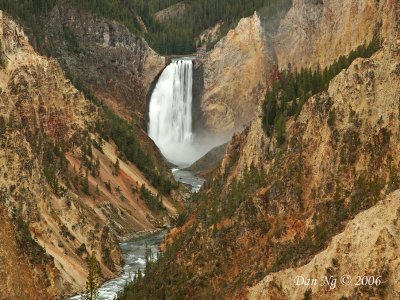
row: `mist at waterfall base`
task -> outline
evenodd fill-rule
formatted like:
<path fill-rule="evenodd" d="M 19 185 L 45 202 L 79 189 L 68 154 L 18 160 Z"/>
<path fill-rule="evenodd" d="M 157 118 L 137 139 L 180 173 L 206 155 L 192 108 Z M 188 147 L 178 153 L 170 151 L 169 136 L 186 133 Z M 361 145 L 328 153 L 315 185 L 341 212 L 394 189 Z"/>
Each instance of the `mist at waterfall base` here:
<path fill-rule="evenodd" d="M 157 145 L 167 160 L 180 167 L 187 167 L 204 155 L 211 149 L 216 146 L 224 143 L 224 141 L 216 137 L 206 136 L 194 136 L 192 128 L 192 107 L 193 65 L 193 61 L 189 59 L 181 59 L 179 60 L 173 60 L 165 69 L 161 75 L 156 85 L 151 97 L 149 109 L 149 135 Z"/>

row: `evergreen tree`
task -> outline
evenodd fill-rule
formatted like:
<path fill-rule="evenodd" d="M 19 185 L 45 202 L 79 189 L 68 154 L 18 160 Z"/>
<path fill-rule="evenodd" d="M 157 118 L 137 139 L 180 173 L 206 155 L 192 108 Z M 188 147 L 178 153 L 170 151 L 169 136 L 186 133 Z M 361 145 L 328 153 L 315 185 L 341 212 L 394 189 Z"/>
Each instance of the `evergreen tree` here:
<path fill-rule="evenodd" d="M 94 251 L 89 258 L 87 260 L 88 274 L 86 284 L 86 288 L 85 293 L 81 296 L 81 300 L 97 300 L 98 298 L 98 290 L 100 282 L 99 281 L 101 273 L 99 264 L 97 260 Z"/>
<path fill-rule="evenodd" d="M 6 67 L 7 63 L 7 58 L 5 53 L 4 52 L 2 43 L 0 40 L 0 68 L 2 68 L 2 69 Z"/>
<path fill-rule="evenodd" d="M 86 195 L 90 195 L 89 186 L 88 173 L 87 169 L 86 172 L 85 176 L 82 181 L 82 190 Z"/>
<path fill-rule="evenodd" d="M 254 0 L 250 1 L 236 0 L 187 0 L 183 1 L 187 8 L 184 14 L 169 19 L 162 22 L 155 20 L 153 16 L 156 12 L 182 1 L 182 0 L 101 0 L 71 0 L 67 1 L 78 10 L 91 12 L 98 15 L 121 22 L 129 28 L 135 35 L 143 35 L 152 47 L 161 54 L 187 54 L 196 52 L 196 38 L 205 30 L 222 21 L 223 26 L 221 36 L 237 24 L 240 18 L 250 16 L 257 10 L 261 10 L 264 18 L 276 16 L 278 12 L 287 10 L 290 6 L 291 0 Z M 38 41 L 43 40 L 41 16 L 47 15 L 58 0 L 0 0 L 0 9 L 4 10 L 12 15 L 20 18 L 33 32 Z M 79 50 L 79 44 L 67 28 L 64 33 L 69 49 L 74 52 Z"/>
<path fill-rule="evenodd" d="M 285 142 L 285 118 L 283 114 L 279 114 L 281 115 L 277 118 L 275 127 L 276 139 L 279 147 L 281 145 Z"/>
<path fill-rule="evenodd" d="M 114 171 L 115 172 L 113 172 L 116 177 L 118 175 L 120 170 L 120 165 L 119 160 L 118 158 L 114 164 L 113 163 Z"/>
<path fill-rule="evenodd" d="M 350 52 L 348 56 L 342 56 L 329 67 L 322 70 L 319 66 L 313 72 L 310 68 L 302 69 L 298 72 L 292 70 L 290 64 L 287 69 L 281 72 L 281 76 L 272 85 L 269 91 L 266 93 L 263 108 L 264 115 L 263 118 L 263 124 L 264 130 L 268 136 L 272 136 L 272 134 L 275 130 L 275 136 L 279 145 L 283 145 L 285 138 L 285 120 L 287 116 L 297 116 L 300 112 L 304 103 L 313 95 L 328 89 L 329 83 L 336 75 L 344 69 L 348 68 L 353 61 L 359 57 L 369 57 L 380 48 L 380 39 L 376 36 L 369 44 L 360 46 L 355 50 Z"/>
<path fill-rule="evenodd" d="M 100 172 L 100 162 L 98 157 L 97 157 L 94 163 L 91 167 L 91 174 L 94 178 L 95 177 L 99 176 Z"/>

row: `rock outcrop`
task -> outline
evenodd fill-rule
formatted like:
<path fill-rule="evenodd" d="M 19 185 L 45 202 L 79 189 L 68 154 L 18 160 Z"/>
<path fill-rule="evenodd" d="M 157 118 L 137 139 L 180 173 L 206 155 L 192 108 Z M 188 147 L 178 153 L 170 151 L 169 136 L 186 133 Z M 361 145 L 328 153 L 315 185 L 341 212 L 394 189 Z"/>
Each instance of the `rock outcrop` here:
<path fill-rule="evenodd" d="M 316 205 L 316 212 L 329 203 L 328 198 L 336 199 L 339 203 L 345 189 L 351 197 L 344 202 L 356 209 L 362 209 L 371 205 L 371 198 L 374 192 L 378 198 L 384 193 L 388 193 L 398 187 L 398 179 L 399 157 L 396 153 L 400 143 L 398 139 L 399 117 L 398 113 L 400 76 L 399 67 L 400 47 L 399 24 L 400 8 L 392 3 L 386 3 L 382 35 L 384 48 L 369 59 L 358 59 L 348 69 L 337 76 L 330 84 L 328 93 L 312 97 L 305 105 L 297 120 L 290 119 L 286 124 L 290 138 L 288 151 L 295 155 L 299 150 L 302 155 L 290 163 L 283 160 L 270 161 L 277 149 L 273 141 L 263 133 L 260 119 L 256 118 L 248 129 L 241 134 L 235 136 L 228 149 L 222 165 L 221 173 L 226 172 L 228 167 L 232 177 L 244 175 L 246 169 L 253 165 L 264 168 L 269 178 L 281 168 L 288 166 L 299 175 L 304 168 L 308 174 L 297 188 L 289 181 L 290 172 L 269 181 L 284 182 L 286 194 L 278 199 L 276 207 L 271 206 L 269 210 L 287 214 L 289 207 L 297 202 L 301 206 L 311 209 Z M 317 255 L 307 264 L 301 267 L 285 269 L 271 274 L 250 290 L 248 299 L 302 299 L 310 288 L 312 296 L 321 299 L 338 299 L 342 296 L 367 298 L 390 299 L 399 297 L 398 278 L 398 266 L 396 254 L 398 247 L 396 241 L 396 213 L 400 193 L 396 192 L 381 203 L 356 217 L 354 221 L 350 222 L 343 233 L 335 237 L 326 250 Z M 350 275 L 354 280 L 356 276 L 373 275 L 381 275 L 383 284 L 372 287 L 355 286 L 355 282 L 349 285 L 342 285 L 339 281 L 337 288 L 331 290 L 325 286 L 296 286 L 294 282 L 297 276 L 321 279 L 332 270 L 338 275 Z M 279 192 L 278 185 L 273 184 L 266 198 L 270 202 Z M 288 233 L 298 230 L 305 232 L 299 224 L 292 223 L 293 227 L 289 226 Z M 336 185 L 335 195 L 329 196 L 329 190 Z M 386 260 L 386 255 L 381 253 L 387 253 L 387 257 L 393 257 L 393 263 L 389 263 L 390 259 Z M 280 166 L 276 168 L 270 168 L 278 161 Z M 301 193 L 294 197 L 296 190 Z M 312 56 L 304 56 L 303 61 Z M 304 265 L 304 260 L 296 265 Z M 330 58 L 336 59 L 338 53 Z M 323 110 L 325 117 L 320 118 Z M 360 197 L 356 203 L 350 203 Z M 310 218 L 304 224 L 310 224 Z M 310 251 L 302 248 L 304 252 Z"/>
<path fill-rule="evenodd" d="M 289 13 L 283 18 L 274 38 L 272 51 L 274 54 L 276 66 L 281 69 L 286 69 L 289 64 L 295 69 L 308 68 L 324 67 L 329 66 L 341 56 L 344 56 L 359 46 L 367 43 L 377 34 L 387 49 L 396 47 L 397 26 L 396 21 L 400 13 L 398 6 L 392 1 L 347 1 L 340 3 L 333 1 L 314 1 L 301 1 L 294 1 Z M 260 154 L 266 151 L 262 145 L 269 144 L 269 139 L 263 132 L 261 118 L 254 118 L 251 122 L 250 128 L 241 137 L 239 158 L 235 174 L 242 174 L 250 165 L 261 166 L 261 158 Z M 223 172 L 235 152 L 233 151 L 226 156 L 222 166 Z M 258 106 L 256 115 L 262 115 L 262 109 Z M 351 26 L 355 19 L 360 26 Z M 263 106 L 263 94 L 258 103 Z M 331 47 L 333 40 L 337 47 Z"/>
<path fill-rule="evenodd" d="M 196 40 L 196 43 L 198 50 L 202 51 L 206 51 L 220 39 L 222 33 L 221 31 L 223 24 L 222 22 L 218 22 L 217 24 L 207 29 L 200 33 Z"/>
<path fill-rule="evenodd" d="M 376 33 L 383 39 L 388 38 L 391 24 L 390 18 L 397 1 L 389 0 L 378 1 L 372 0 L 360 1 L 356 0 L 346 1 L 324 0 L 294 0 L 291 9 L 281 23 L 274 40 L 274 47 L 279 68 L 287 68 L 288 64 L 299 69 L 308 67 L 315 68 L 319 65 L 322 68 L 328 67 L 334 61 L 338 59 L 341 55 L 345 55 L 359 46 L 370 42 Z"/>
<path fill-rule="evenodd" d="M 166 8 L 154 14 L 154 19 L 158 22 L 162 23 L 167 22 L 171 20 L 175 20 L 180 18 L 183 14 L 185 14 L 188 9 L 190 9 L 189 5 L 182 2 L 179 2 Z"/>
<path fill-rule="evenodd" d="M 333 238 L 327 248 L 316 256 L 307 264 L 298 268 L 291 268 L 270 274 L 259 283 L 249 290 L 248 299 L 261 300 L 278 299 L 304 299 L 306 294 L 317 299 L 339 299 L 343 298 L 356 299 L 396 299 L 400 297 L 400 273 L 399 269 L 400 235 L 400 191 L 395 191 L 375 206 L 361 213 L 348 223 L 344 231 Z"/>
<path fill-rule="evenodd" d="M 136 36 L 125 26 L 115 21 L 111 21 L 94 15 L 88 12 L 78 11 L 65 1 L 61 1 L 46 17 L 43 30 L 44 39 L 45 43 L 39 47 L 57 58 L 68 73 L 83 82 L 93 93 L 97 97 L 121 115 L 129 118 L 134 115 L 144 122 L 146 111 L 146 96 L 153 81 L 165 66 L 165 59 L 152 50 L 144 39 Z"/>
<path fill-rule="evenodd" d="M 197 174 L 206 174 L 211 172 L 217 169 L 218 171 L 218 168 L 221 162 L 224 157 L 226 151 L 227 143 L 213 148 L 202 157 L 193 163 L 188 169 L 189 169 Z"/>
<path fill-rule="evenodd" d="M 205 130 L 215 133 L 232 133 L 236 130 L 242 130 L 244 125 L 248 125 L 249 121 L 254 117 L 258 103 L 257 99 L 265 86 L 268 71 L 272 70 L 272 57 L 267 55 L 267 47 L 263 31 L 260 20 L 256 13 L 252 17 L 246 18 L 241 20 L 236 28 L 228 32 L 227 36 L 219 41 L 204 62 L 204 88 L 201 103 L 201 109 L 203 116 Z"/>
<path fill-rule="evenodd" d="M 345 56 L 358 47 L 371 41 L 374 36 L 379 36 L 383 42 L 390 36 L 392 22 L 391 15 L 395 9 L 396 1 L 391 0 L 377 1 L 372 0 L 362 1 L 350 1 L 340 2 L 332 0 L 321 1 L 311 0 L 296 0 L 289 11 L 277 25 L 271 21 L 277 29 L 271 29 L 267 21 L 260 22 L 260 18 L 256 14 L 252 17 L 242 19 L 236 28 L 228 33 L 226 37 L 220 40 L 207 56 L 203 66 L 204 72 L 204 85 L 201 100 L 201 111 L 203 115 L 203 127 L 212 132 L 218 132 L 231 133 L 243 130 L 243 125 L 247 126 L 257 113 L 257 108 L 265 87 L 268 86 L 271 75 L 276 69 L 287 69 L 288 65 L 293 69 L 310 68 L 315 69 L 328 67 L 341 56 Z"/>
<path fill-rule="evenodd" d="M 137 168 L 129 162 L 120 161 L 118 173 L 113 165 L 119 156 L 116 146 L 104 141 L 101 146 L 94 147 L 101 139 L 95 129 L 102 117 L 98 108 L 70 83 L 56 59 L 39 56 L 31 46 L 22 28 L 0 11 L 1 66 L 0 71 L 0 185 L 0 262 L 0 298 L 25 299 L 53 299 L 83 290 L 87 276 L 86 259 L 90 253 L 95 252 L 101 268 L 102 280 L 117 275 L 123 262 L 117 240 L 140 231 L 151 231 L 170 223 L 168 215 L 177 213 L 174 207 L 167 199 L 163 198 L 166 213 L 161 215 L 152 212 L 138 192 L 142 184 L 155 195 L 157 191 Z M 99 162 L 95 173 L 89 172 L 87 154 L 89 148 L 91 157 Z"/>
<path fill-rule="evenodd" d="M 397 2 L 386 2 L 389 6 L 384 9 L 388 12 L 383 46 L 368 58 L 358 58 L 331 80 L 327 91 L 317 93 L 306 100 L 298 115 L 285 118 L 285 141 L 279 145 L 273 135 L 267 136 L 262 127 L 262 116 L 258 115 L 241 134 L 235 134 L 227 149 L 220 173 L 214 176 L 214 180 L 207 182 L 202 192 L 196 196 L 196 203 L 185 224 L 169 237 L 174 252 L 144 277 L 145 296 L 163 292 L 154 283 L 169 282 L 179 277 L 179 287 L 173 284 L 167 286 L 169 295 L 183 294 L 187 297 L 230 299 L 240 299 L 267 296 L 271 299 L 301 299 L 310 294 L 302 287 L 296 290 L 290 277 L 304 272 L 305 276 L 322 276 L 327 273 L 347 271 L 352 278 L 374 272 L 384 277 L 385 284 L 378 287 L 362 288 L 344 287 L 332 292 L 318 287 L 311 287 L 311 292 L 318 299 L 335 299 L 343 295 L 361 299 L 371 297 L 387 299 L 398 298 L 398 248 L 397 237 L 398 225 L 392 222 L 398 217 L 400 178 L 400 157 L 398 152 L 400 143 L 400 45 L 399 8 Z M 381 251 L 394 259 L 390 262 L 379 255 Z M 362 247 L 370 256 L 363 261 Z M 163 273 L 167 266 L 173 271 Z M 340 24 L 340 14 L 335 21 Z M 360 223 L 358 231 L 353 227 Z"/>

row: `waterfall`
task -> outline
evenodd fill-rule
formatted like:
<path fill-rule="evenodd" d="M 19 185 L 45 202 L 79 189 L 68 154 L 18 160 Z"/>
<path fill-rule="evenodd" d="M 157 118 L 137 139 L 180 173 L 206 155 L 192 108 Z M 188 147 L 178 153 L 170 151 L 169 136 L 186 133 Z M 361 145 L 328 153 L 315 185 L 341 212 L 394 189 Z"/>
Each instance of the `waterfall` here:
<path fill-rule="evenodd" d="M 170 161 L 178 165 L 186 165 L 193 162 L 193 144 L 192 121 L 192 95 L 193 73 L 193 62 L 188 59 L 182 59 L 180 60 L 174 60 L 165 68 L 158 81 L 151 97 L 149 111 L 149 135 L 157 145 L 165 157 Z"/>

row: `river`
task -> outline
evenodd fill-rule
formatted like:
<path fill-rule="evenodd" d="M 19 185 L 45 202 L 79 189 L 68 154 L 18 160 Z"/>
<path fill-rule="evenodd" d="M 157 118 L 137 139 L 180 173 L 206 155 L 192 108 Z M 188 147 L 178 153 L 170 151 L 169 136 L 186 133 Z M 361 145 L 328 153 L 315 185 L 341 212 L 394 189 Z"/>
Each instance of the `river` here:
<path fill-rule="evenodd" d="M 194 140 L 194 135 L 192 131 L 192 98 L 193 70 L 193 58 L 181 58 L 173 60 L 163 71 L 152 94 L 149 109 L 149 135 L 156 143 L 167 160 L 174 164 L 182 167 L 172 169 L 172 173 L 176 180 L 190 187 L 192 193 L 198 192 L 203 185 L 205 180 L 196 176 L 193 172 L 183 169 L 183 165 L 188 166 L 212 148 L 209 144 L 205 149 Z M 113 300 L 116 296 L 133 277 L 136 271 L 145 267 L 145 255 L 146 243 L 155 255 L 159 250 L 159 245 L 168 231 L 163 231 L 159 233 L 120 243 L 122 254 L 125 264 L 119 276 L 104 283 L 99 290 L 99 300 Z M 81 299 L 79 295 L 66 300 L 76 300 Z"/>
<path fill-rule="evenodd" d="M 125 263 L 119 276 L 104 283 L 99 289 L 99 300 L 114 300 L 118 292 L 122 290 L 128 282 L 132 281 L 134 275 L 139 269 L 143 270 L 145 266 L 145 254 L 146 246 L 151 249 L 152 253 L 155 254 L 159 252 L 159 244 L 162 242 L 167 231 L 164 230 L 155 234 L 148 235 L 120 243 L 123 258 Z M 66 299 L 67 300 L 80 300 L 82 296 L 77 295 Z"/>
<path fill-rule="evenodd" d="M 125 286 L 128 282 L 132 281 L 134 275 L 139 269 L 143 270 L 145 266 L 145 257 L 146 243 L 154 255 L 158 253 L 159 249 L 159 244 L 163 241 L 164 237 L 167 233 L 167 229 L 162 231 L 154 234 L 144 236 L 120 243 L 123 258 L 125 263 L 119 276 L 104 283 L 99 289 L 99 300 L 111 300 L 115 299 L 117 295 Z M 193 172 L 179 169 L 173 169 L 172 172 L 176 180 L 191 187 L 192 194 L 194 192 L 198 192 L 202 186 L 205 180 L 196 176 Z M 80 300 L 81 296 L 77 295 L 64 300 Z"/>
<path fill-rule="evenodd" d="M 171 170 L 173 171 L 172 172 L 176 181 L 178 181 L 186 185 L 191 186 L 191 191 L 192 193 L 199 192 L 205 181 L 206 180 L 202 178 L 197 176 L 191 171 L 183 169 L 175 168 Z"/>

